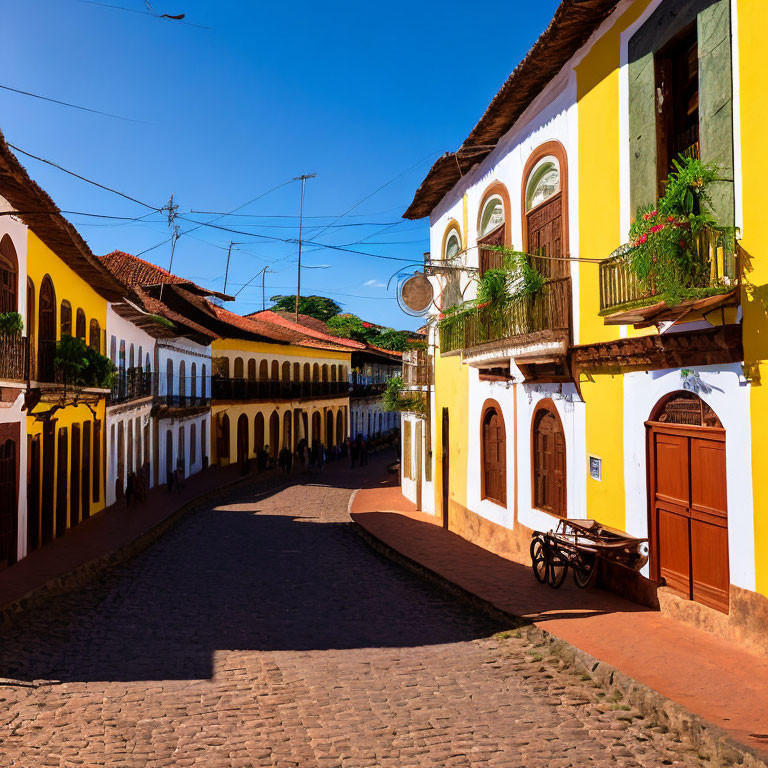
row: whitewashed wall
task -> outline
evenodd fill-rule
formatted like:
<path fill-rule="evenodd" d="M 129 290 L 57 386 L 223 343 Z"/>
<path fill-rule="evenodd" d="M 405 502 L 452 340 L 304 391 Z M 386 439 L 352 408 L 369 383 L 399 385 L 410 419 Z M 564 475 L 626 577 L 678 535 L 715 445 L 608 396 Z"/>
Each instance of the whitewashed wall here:
<path fill-rule="evenodd" d="M 202 385 L 206 386 L 205 395 L 210 397 L 210 378 L 212 374 L 212 368 L 211 349 L 210 345 L 202 345 L 188 339 L 178 338 L 169 342 L 165 341 L 158 341 L 156 345 L 158 392 L 160 396 L 179 394 L 179 373 L 180 363 L 184 360 L 185 370 L 185 378 L 190 379 L 192 375 L 192 363 L 196 365 L 197 393 L 203 394 Z M 170 358 L 173 363 L 173 391 L 168 393 L 167 370 L 167 362 Z M 192 394 L 188 381 L 185 389 L 187 395 Z"/>
<path fill-rule="evenodd" d="M 158 454 L 157 458 L 159 470 L 158 479 L 158 484 L 162 485 L 167 482 L 166 469 L 166 448 L 169 430 L 171 434 L 172 446 L 172 465 L 175 470 L 179 454 L 179 442 L 180 428 L 184 426 L 184 455 L 185 459 L 184 476 L 188 477 L 200 471 L 203 465 L 203 456 L 208 456 L 210 465 L 211 423 L 210 412 L 206 412 L 192 417 L 170 419 L 166 418 L 158 420 Z M 191 462 L 191 427 L 195 424 L 195 461 Z M 205 445 L 201 446 L 201 431 L 205 424 Z"/>

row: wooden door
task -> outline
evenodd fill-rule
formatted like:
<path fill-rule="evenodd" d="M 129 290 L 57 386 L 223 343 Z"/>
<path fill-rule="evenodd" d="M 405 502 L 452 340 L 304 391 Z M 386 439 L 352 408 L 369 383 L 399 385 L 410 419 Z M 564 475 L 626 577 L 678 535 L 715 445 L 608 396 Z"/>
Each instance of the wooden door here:
<path fill-rule="evenodd" d="M 81 456 L 81 429 L 79 424 L 72 425 L 71 440 L 70 481 L 70 527 L 76 526 L 80 521 L 80 478 Z"/>
<path fill-rule="evenodd" d="M 442 524 L 444 528 L 449 529 L 449 480 L 450 476 L 449 463 L 449 409 L 443 406 L 442 413 L 442 449 L 441 453 L 442 457 Z"/>
<path fill-rule="evenodd" d="M 562 240 L 562 194 L 558 193 L 536 207 L 527 214 L 527 234 L 528 252 L 546 258 L 534 259 L 534 263 L 541 273 L 550 278 L 566 277 L 569 273 L 568 261 L 556 260 L 563 257 Z"/>
<path fill-rule="evenodd" d="M 55 425 L 54 421 L 45 421 L 43 427 L 43 466 L 42 489 L 41 524 L 41 541 L 44 546 L 54 538 L 54 506 L 55 500 L 54 496 L 55 482 Z"/>
<path fill-rule="evenodd" d="M 264 419 L 263 414 L 257 413 L 254 420 L 254 451 L 258 457 L 258 455 L 264 447 Z"/>
<path fill-rule="evenodd" d="M 241 414 L 238 419 L 237 426 L 237 460 L 242 473 L 246 473 L 248 469 L 248 419 L 245 414 Z"/>
<path fill-rule="evenodd" d="M 413 451 L 414 449 L 415 467 L 416 497 L 416 506 L 418 510 L 422 510 L 423 498 L 423 486 L 422 453 L 423 431 L 422 420 L 417 420 L 415 426 Z"/>
<path fill-rule="evenodd" d="M 83 425 L 82 439 L 83 445 L 82 451 L 81 474 L 81 520 L 85 520 L 90 517 L 90 497 L 91 475 L 91 423 L 87 420 Z"/>
<path fill-rule="evenodd" d="M 506 444 L 504 424 L 501 414 L 494 408 L 488 408 L 484 416 L 482 424 L 482 497 L 490 499 L 504 505 L 506 504 Z"/>
<path fill-rule="evenodd" d="M 566 472 L 566 450 L 564 432 L 558 416 L 554 411 L 548 408 L 540 408 L 534 416 L 533 443 L 533 499 L 535 507 L 562 517 L 567 517 Z"/>
<path fill-rule="evenodd" d="M 8 439 L 0 443 L 0 568 L 15 563 L 17 558 L 17 531 L 18 509 L 16 444 L 14 440 Z"/>
<path fill-rule="evenodd" d="M 68 433 L 66 428 L 61 428 L 58 432 L 58 440 L 56 480 L 56 537 L 62 536 L 66 532 L 67 526 L 68 504 Z"/>
<path fill-rule="evenodd" d="M 40 484 L 41 452 L 40 435 L 28 436 L 28 475 L 27 498 L 27 553 L 35 550 L 39 545 L 40 519 Z"/>
<path fill-rule="evenodd" d="M 727 519 L 727 493 L 724 430 L 717 428 L 649 423 L 649 439 L 651 494 L 651 538 L 652 572 L 675 593 L 726 613 L 729 606 L 729 565 Z"/>

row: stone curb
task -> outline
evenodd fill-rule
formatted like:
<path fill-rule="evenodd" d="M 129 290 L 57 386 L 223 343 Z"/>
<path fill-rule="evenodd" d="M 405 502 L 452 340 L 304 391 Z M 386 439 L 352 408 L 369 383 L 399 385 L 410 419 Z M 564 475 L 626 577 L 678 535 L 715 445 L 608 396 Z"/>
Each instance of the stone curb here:
<path fill-rule="evenodd" d="M 131 559 L 143 551 L 200 506 L 210 501 L 222 493 L 257 480 L 258 476 L 248 475 L 222 485 L 186 502 L 167 517 L 130 542 L 112 551 L 84 563 L 63 575 L 50 579 L 27 593 L 22 597 L 0 607 L 0 627 L 8 626 L 14 619 L 27 610 L 43 603 L 55 596 L 69 592 L 86 585 L 113 568 Z M 277 476 L 273 476 L 265 480 L 275 480 Z M 268 487 L 269 482 L 263 484 Z"/>
<path fill-rule="evenodd" d="M 767 764 L 756 750 L 740 742 L 718 726 L 709 722 L 612 666 L 595 658 L 567 642 L 536 626 L 526 619 L 507 612 L 395 549 L 352 519 L 350 514 L 350 525 L 358 536 L 376 552 L 419 576 L 492 620 L 508 624 L 521 631 L 528 640 L 538 646 L 547 646 L 550 653 L 558 657 L 575 671 L 585 675 L 608 692 L 621 695 L 622 699 L 645 716 L 675 733 L 689 739 L 702 755 L 706 755 L 712 766 L 744 766 L 748 768 L 768 768 Z M 356 491 L 350 498 L 348 509 L 351 513 Z"/>

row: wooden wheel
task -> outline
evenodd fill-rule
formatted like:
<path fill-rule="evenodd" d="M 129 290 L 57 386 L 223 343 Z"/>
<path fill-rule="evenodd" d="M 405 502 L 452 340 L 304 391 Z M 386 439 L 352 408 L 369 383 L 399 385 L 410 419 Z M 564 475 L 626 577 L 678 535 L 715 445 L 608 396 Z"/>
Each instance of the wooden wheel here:
<path fill-rule="evenodd" d="M 592 553 L 582 553 L 579 558 L 579 562 L 572 565 L 574 582 L 580 588 L 584 589 L 590 587 L 594 582 L 598 571 L 596 554 Z"/>
<path fill-rule="evenodd" d="M 547 553 L 541 538 L 537 536 L 531 542 L 530 551 L 533 573 L 538 582 L 542 584 L 546 583 L 548 567 L 547 564 Z"/>
<path fill-rule="evenodd" d="M 547 564 L 547 580 L 550 586 L 556 589 L 561 586 L 566 577 L 568 569 L 568 562 L 557 555 L 553 556 L 549 556 Z"/>

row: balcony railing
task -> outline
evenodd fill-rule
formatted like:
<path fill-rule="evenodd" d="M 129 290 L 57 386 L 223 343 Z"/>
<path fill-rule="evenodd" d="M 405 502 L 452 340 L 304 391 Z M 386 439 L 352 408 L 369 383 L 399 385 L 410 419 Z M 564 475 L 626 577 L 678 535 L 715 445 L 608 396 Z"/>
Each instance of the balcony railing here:
<path fill-rule="evenodd" d="M 121 371 L 118 374 L 110 396 L 110 402 L 113 404 L 121 403 L 136 399 L 152 396 L 154 391 L 154 374 L 150 372 L 146 372 L 141 368 L 134 368 Z"/>
<path fill-rule="evenodd" d="M 263 400 L 316 398 L 349 395 L 350 387 L 347 382 L 284 381 L 239 379 L 214 377 L 212 384 L 213 399 L 220 400 Z"/>
<path fill-rule="evenodd" d="M 350 387 L 350 397 L 353 398 L 371 397 L 380 396 L 386 388 L 386 383 L 353 383 Z"/>
<path fill-rule="evenodd" d="M 13 380 L 26 380 L 29 372 L 30 349 L 28 337 L 17 334 L 0 334 L 0 379 Z"/>
<path fill-rule="evenodd" d="M 600 296 L 600 314 L 651 304 L 661 299 L 652 273 L 647 281 L 641 281 L 630 267 L 630 245 L 623 245 L 599 264 Z M 694 255 L 693 262 L 700 267 L 688 279 L 686 288 L 700 289 L 704 295 L 710 289 L 715 292 L 737 286 L 738 268 L 735 246 L 726 251 L 717 237 L 702 234 L 694 244 Z"/>
<path fill-rule="evenodd" d="M 403 352 L 403 382 L 408 387 L 413 387 L 430 386 L 433 382 L 431 361 L 426 349 L 413 349 Z"/>
<path fill-rule="evenodd" d="M 571 279 L 566 277 L 550 280 L 538 294 L 509 301 L 500 307 L 490 306 L 444 320 L 440 328 L 440 348 L 443 353 L 457 350 L 473 348 L 486 343 L 507 340 L 549 331 L 567 333 L 570 327 L 571 313 Z"/>

